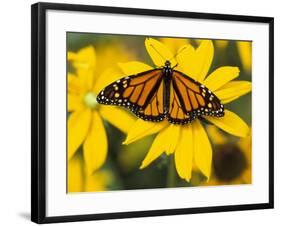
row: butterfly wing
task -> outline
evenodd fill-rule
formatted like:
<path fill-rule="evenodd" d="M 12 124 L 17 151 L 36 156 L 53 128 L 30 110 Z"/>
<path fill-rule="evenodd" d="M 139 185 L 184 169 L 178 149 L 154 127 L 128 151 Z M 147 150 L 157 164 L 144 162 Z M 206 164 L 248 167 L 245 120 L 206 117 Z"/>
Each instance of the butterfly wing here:
<path fill-rule="evenodd" d="M 170 93 L 170 103 L 168 116 L 168 120 L 172 123 L 181 124 L 185 124 L 190 122 L 199 116 L 204 115 L 209 115 L 217 117 L 222 117 L 224 114 L 224 106 L 221 104 L 219 99 L 209 89 L 198 82 L 178 71 L 174 70 L 173 69 L 171 86 Z"/>
<path fill-rule="evenodd" d="M 164 118 L 164 109 L 163 96 L 164 88 L 162 74 L 162 69 L 154 69 L 147 71 L 134 75 L 128 76 L 114 82 L 106 87 L 101 91 L 97 97 L 98 103 L 110 105 L 115 105 L 122 106 L 128 109 L 136 115 L 141 118 L 145 120 L 152 121 L 162 121 Z"/>
<path fill-rule="evenodd" d="M 193 120 L 195 119 L 194 115 L 190 114 L 187 112 L 185 110 L 181 101 L 180 100 L 179 95 L 174 88 L 172 82 L 170 85 L 170 93 L 169 110 L 167 116 L 167 118 L 170 123 L 177 124 L 185 124 L 189 123 Z"/>

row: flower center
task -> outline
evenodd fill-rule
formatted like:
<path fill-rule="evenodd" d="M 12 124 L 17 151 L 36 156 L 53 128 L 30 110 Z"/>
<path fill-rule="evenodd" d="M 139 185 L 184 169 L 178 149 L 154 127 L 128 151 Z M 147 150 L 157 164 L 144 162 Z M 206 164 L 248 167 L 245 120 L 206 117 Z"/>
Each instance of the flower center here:
<path fill-rule="evenodd" d="M 88 92 L 84 97 L 84 102 L 86 106 L 92 109 L 96 108 L 98 106 L 98 102 L 96 100 L 96 95 L 92 92 Z"/>
<path fill-rule="evenodd" d="M 247 166 L 247 162 L 245 154 L 240 150 L 238 146 L 230 144 L 225 144 L 227 145 L 220 145 L 217 149 L 214 154 L 214 172 L 217 178 L 222 181 L 230 181 L 240 177 L 243 172 L 246 168 Z"/>

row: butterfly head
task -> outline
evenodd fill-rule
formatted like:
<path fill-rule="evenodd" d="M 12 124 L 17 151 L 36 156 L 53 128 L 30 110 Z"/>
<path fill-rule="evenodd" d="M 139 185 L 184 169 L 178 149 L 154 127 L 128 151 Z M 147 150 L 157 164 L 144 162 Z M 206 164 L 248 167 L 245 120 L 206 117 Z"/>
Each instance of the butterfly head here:
<path fill-rule="evenodd" d="M 165 61 L 165 66 L 166 68 L 170 68 L 171 66 L 171 62 L 168 60 Z"/>

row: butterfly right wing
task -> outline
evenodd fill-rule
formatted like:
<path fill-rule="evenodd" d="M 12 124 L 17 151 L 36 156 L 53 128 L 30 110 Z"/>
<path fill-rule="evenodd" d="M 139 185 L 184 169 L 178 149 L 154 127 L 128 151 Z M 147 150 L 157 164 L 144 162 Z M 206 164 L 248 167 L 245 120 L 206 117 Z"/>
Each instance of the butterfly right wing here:
<path fill-rule="evenodd" d="M 178 71 L 174 70 L 172 74 L 172 79 L 170 93 L 170 107 L 168 115 L 168 119 L 171 123 L 180 124 L 185 124 L 190 122 L 199 116 L 204 115 L 208 115 L 216 117 L 224 117 L 224 107 L 214 93 L 212 93 L 209 89 L 198 82 L 192 79 L 186 75 Z"/>
<path fill-rule="evenodd" d="M 138 74 L 122 78 L 109 85 L 102 90 L 97 97 L 97 101 L 101 104 L 122 106 L 128 109 L 140 118 L 150 121 L 162 121 L 164 118 L 164 102 L 163 98 L 164 90 L 163 78 L 161 69 L 155 69 L 147 71 Z"/>

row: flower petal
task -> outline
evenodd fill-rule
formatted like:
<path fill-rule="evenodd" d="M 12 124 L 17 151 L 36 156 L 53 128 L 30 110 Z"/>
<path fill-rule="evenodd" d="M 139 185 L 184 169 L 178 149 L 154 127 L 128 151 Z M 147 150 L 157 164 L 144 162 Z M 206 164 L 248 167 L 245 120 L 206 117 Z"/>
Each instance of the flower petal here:
<path fill-rule="evenodd" d="M 196 50 L 197 64 L 196 66 L 198 67 L 197 76 L 197 80 L 199 81 L 203 81 L 205 78 L 208 72 L 212 62 L 214 54 L 214 49 L 213 42 L 210 40 L 203 40 L 200 44 L 200 45 Z"/>
<path fill-rule="evenodd" d="M 189 126 L 184 126 L 181 128 L 181 132 L 177 147 L 176 146 L 175 155 L 175 162 L 176 168 L 178 173 L 181 178 L 186 180 L 189 181 L 191 177 L 193 161 L 193 148 L 194 144 L 193 143 L 193 139 L 192 126 L 188 125 Z"/>
<path fill-rule="evenodd" d="M 243 67 L 247 72 L 251 71 L 252 61 L 252 42 L 248 41 L 239 41 L 235 43 L 237 43 L 237 46 L 240 57 Z"/>
<path fill-rule="evenodd" d="M 244 184 L 251 184 L 252 182 L 252 172 L 251 168 L 249 168 L 245 170 L 241 177 L 241 181 L 242 180 Z M 241 184 L 241 183 L 242 182 L 238 183 Z"/>
<path fill-rule="evenodd" d="M 67 59 L 71 61 L 71 60 L 75 60 L 77 58 L 77 54 L 73 52 L 69 51 L 67 54 Z"/>
<path fill-rule="evenodd" d="M 107 189 L 107 185 L 111 182 L 112 178 L 112 175 L 110 171 L 102 170 L 98 171 L 97 171 L 91 175 L 90 175 L 86 177 L 85 186 L 85 191 L 87 192 L 104 191 Z"/>
<path fill-rule="evenodd" d="M 68 160 L 70 160 L 71 159 L 78 148 L 82 143 L 84 140 L 88 132 L 91 119 L 91 111 L 88 109 L 84 109 L 80 111 L 76 111 L 71 114 L 68 119 L 68 134 L 67 132 L 68 138 Z"/>
<path fill-rule="evenodd" d="M 104 163 L 106 159 L 107 153 L 107 138 L 105 129 L 103 125 L 102 119 L 97 111 L 93 111 L 92 114 L 92 120 L 90 129 L 83 146 L 83 155 L 86 167 L 86 171 L 87 175 L 91 175 L 94 171 L 100 168 Z"/>
<path fill-rule="evenodd" d="M 124 77 L 124 75 L 121 71 L 121 70 L 116 67 L 112 68 L 109 68 L 104 71 L 98 78 L 95 84 L 94 85 L 93 91 L 97 94 L 104 88 L 113 82 L 123 77 Z"/>
<path fill-rule="evenodd" d="M 129 112 L 118 107 L 112 106 L 102 106 L 101 104 L 99 111 L 102 117 L 103 118 L 114 126 L 120 130 L 124 133 L 128 133 L 129 130 L 133 124 L 136 120 L 136 118 L 131 114 Z"/>
<path fill-rule="evenodd" d="M 215 40 L 215 43 L 216 47 L 223 50 L 228 46 L 229 42 L 228 40 Z"/>
<path fill-rule="evenodd" d="M 68 95 L 67 99 L 68 103 L 67 105 L 68 111 L 69 112 L 71 112 L 77 110 L 77 111 L 81 110 L 84 106 L 80 96 L 79 95 L 69 94 Z"/>
<path fill-rule="evenodd" d="M 165 151 L 167 155 L 174 153 L 177 144 L 179 139 L 180 133 L 180 126 L 178 125 L 174 125 L 172 124 L 165 130 L 168 136 L 167 135 L 168 139 L 166 142 L 165 147 Z"/>
<path fill-rule="evenodd" d="M 146 167 L 154 160 L 162 154 L 165 150 L 162 148 L 161 148 L 163 140 L 164 142 L 163 136 L 159 135 L 162 133 L 160 132 L 156 137 L 153 142 L 148 152 L 148 153 L 142 163 L 140 167 L 140 169 L 142 169 Z"/>
<path fill-rule="evenodd" d="M 192 124 L 193 135 L 194 151 L 194 160 L 196 165 L 205 176 L 209 179 L 210 177 L 211 172 L 212 154 L 212 148 L 207 134 L 204 128 L 201 124 L 199 120 L 195 120 Z"/>
<path fill-rule="evenodd" d="M 95 49 L 93 46 L 89 46 L 81 49 L 76 53 L 76 57 L 72 60 L 74 60 L 73 65 L 76 68 L 82 68 L 87 69 L 92 67 L 93 68 L 95 67 L 96 63 L 96 54 Z M 69 55 L 68 53 L 68 57 L 71 57 L 70 53 Z"/>
<path fill-rule="evenodd" d="M 68 161 L 68 165 L 67 166 L 68 172 L 67 174 L 68 178 L 67 182 L 68 184 L 67 188 L 67 192 L 82 192 L 83 190 L 84 181 L 83 168 L 83 160 L 80 155 L 74 155 L 72 159 Z"/>
<path fill-rule="evenodd" d="M 166 60 L 170 60 L 172 66 L 176 65 L 176 63 L 175 59 L 171 59 L 174 57 L 172 53 L 169 49 L 169 48 L 159 41 L 155 39 L 151 38 L 146 38 L 145 43 L 145 45 L 146 49 L 155 65 L 159 67 L 161 67 L 165 65 Z"/>
<path fill-rule="evenodd" d="M 225 144 L 227 142 L 227 138 L 217 127 L 212 125 L 208 125 L 206 128 L 207 131 L 210 138 L 213 143 L 213 144 L 220 145 Z"/>
<path fill-rule="evenodd" d="M 222 102 L 221 100 L 222 104 L 226 104 L 231 102 L 237 99 L 237 98 L 235 95 L 234 97 L 228 99 L 224 99 Z"/>
<path fill-rule="evenodd" d="M 128 132 L 126 139 L 123 143 L 123 144 L 127 144 L 126 145 L 136 141 L 146 136 L 151 135 L 158 132 L 167 126 L 169 124 L 165 121 L 157 123 L 147 121 L 141 120 L 143 119 L 138 119 L 131 127 Z"/>
<path fill-rule="evenodd" d="M 211 40 L 205 40 L 201 41 L 200 46 L 195 50 L 191 46 L 187 48 L 178 55 L 177 58 L 178 63 L 184 73 L 196 80 L 200 82 L 202 82 L 205 78 L 208 72 L 212 62 L 214 53 L 214 48 L 213 44 Z"/>
<path fill-rule="evenodd" d="M 69 73 L 68 74 L 67 78 L 68 88 L 68 93 L 74 94 L 77 95 L 82 93 L 83 91 L 84 93 L 85 88 L 77 76 L 73 74 Z"/>
<path fill-rule="evenodd" d="M 93 85 L 94 79 L 94 71 L 96 64 L 96 55 L 95 50 L 93 46 L 90 46 L 83 48 L 76 53 L 76 56 L 73 55 L 73 53 L 69 53 L 68 56 L 69 59 L 72 59 L 73 65 L 76 70 L 77 70 L 77 74 L 85 86 L 89 89 L 91 89 Z"/>
<path fill-rule="evenodd" d="M 197 59 L 195 55 L 195 50 L 193 46 L 189 45 L 184 45 L 186 46 L 181 47 L 179 51 L 177 51 L 181 53 L 179 54 L 178 54 L 176 58 L 178 63 L 177 69 L 190 77 L 195 79 L 197 74 L 197 69 L 196 64 Z"/>
<path fill-rule="evenodd" d="M 179 132 L 180 126 L 176 125 L 171 125 L 160 131 L 160 132 L 156 137 L 153 142 L 148 153 L 143 161 L 141 166 L 140 169 L 142 169 L 146 167 L 147 166 L 158 157 L 165 151 L 170 154 L 171 153 L 173 153 L 176 147 L 178 140 L 179 136 Z"/>
<path fill-rule="evenodd" d="M 182 46 L 186 45 L 190 43 L 189 39 L 177 38 L 161 38 L 160 41 L 166 46 L 170 49 L 173 55 L 176 55 L 179 49 L 183 47 Z"/>
<path fill-rule="evenodd" d="M 239 73 L 240 72 L 238 67 L 224 66 L 225 67 L 221 67 L 212 72 L 203 82 L 204 85 L 209 89 L 213 91 L 215 91 L 225 85 L 225 84 L 238 77 Z"/>
<path fill-rule="evenodd" d="M 232 81 L 220 88 L 219 90 L 215 91 L 215 95 L 220 99 L 223 104 L 229 103 L 229 102 L 234 100 L 246 94 L 251 91 L 252 87 L 252 86 L 251 82 L 245 81 Z"/>
<path fill-rule="evenodd" d="M 245 137 L 249 135 L 249 132 L 250 130 L 248 126 L 239 116 L 232 112 L 228 110 L 225 110 L 225 114 L 223 117 L 219 118 L 214 117 L 210 116 L 204 116 L 204 118 L 205 118 L 216 126 L 229 133 L 233 135 L 241 137 Z"/>
<path fill-rule="evenodd" d="M 114 42 L 110 42 L 105 44 L 104 45 L 103 43 L 102 48 L 97 48 L 97 66 L 95 71 L 97 78 L 107 69 L 111 67 L 117 67 L 118 69 L 117 63 L 120 62 L 127 62 L 131 60 L 136 58 L 135 51 L 134 49 L 128 51 L 125 42 L 118 42 L 112 43 Z"/>
<path fill-rule="evenodd" d="M 81 68 L 83 69 L 77 69 L 77 76 L 79 77 L 79 81 L 80 80 L 87 91 L 92 90 L 93 86 L 94 71 L 91 69 L 87 69 Z"/>
<path fill-rule="evenodd" d="M 129 76 L 130 75 L 134 75 L 139 73 L 145 71 L 153 69 L 152 67 L 144 63 L 137 61 L 129 61 L 131 62 L 123 63 L 118 63 L 118 65 L 121 69 L 125 75 Z"/>

